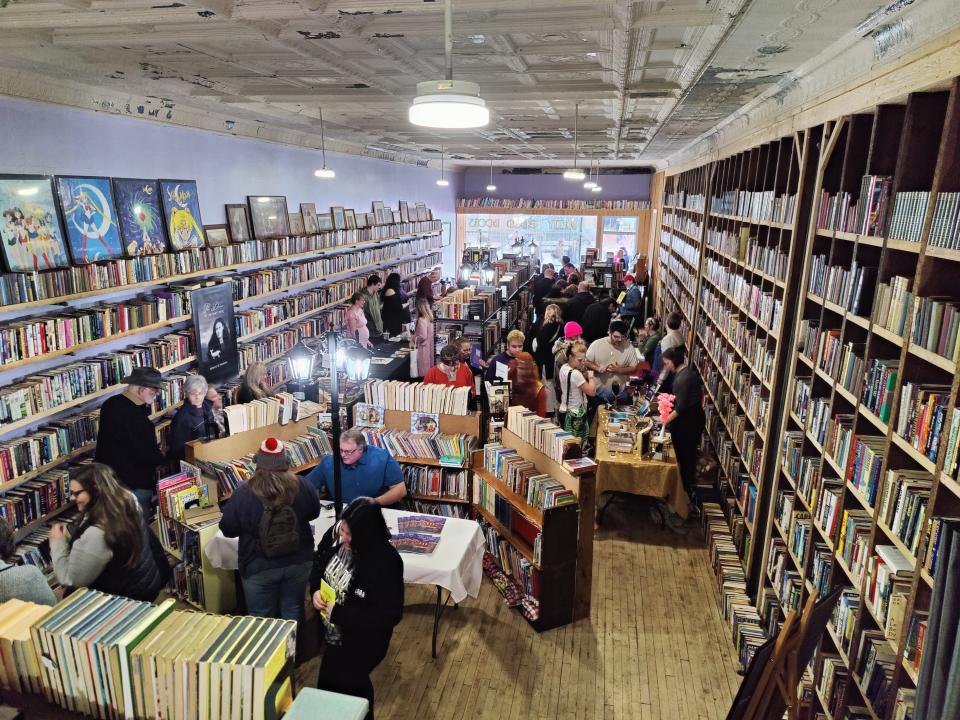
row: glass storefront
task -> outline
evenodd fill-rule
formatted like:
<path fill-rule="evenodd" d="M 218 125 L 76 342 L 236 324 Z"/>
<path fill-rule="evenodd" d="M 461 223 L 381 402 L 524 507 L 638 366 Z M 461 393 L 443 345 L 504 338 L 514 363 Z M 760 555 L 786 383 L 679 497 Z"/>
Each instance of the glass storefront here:
<path fill-rule="evenodd" d="M 596 244 L 598 216 L 554 215 L 528 215 L 519 210 L 512 214 L 495 214 L 473 213 L 465 215 L 465 247 L 488 247 L 496 249 L 499 255 L 505 252 L 514 252 L 518 241 L 522 239 L 527 249 L 533 240 L 538 246 L 537 253 L 543 263 L 553 262 L 558 268 L 561 257 L 565 255 L 578 260 L 586 249 Z M 633 218 L 634 226 L 634 244 L 636 233 L 636 218 Z M 628 248 L 636 246 L 632 243 Z"/>

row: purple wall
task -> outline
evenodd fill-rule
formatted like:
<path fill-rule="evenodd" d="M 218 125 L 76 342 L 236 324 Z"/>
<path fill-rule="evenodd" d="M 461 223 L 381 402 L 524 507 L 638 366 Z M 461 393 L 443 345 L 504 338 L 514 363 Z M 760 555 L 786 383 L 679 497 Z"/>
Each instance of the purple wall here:
<path fill-rule="evenodd" d="M 446 189 L 436 186 L 438 170 L 328 152 L 328 165 L 338 173 L 334 180 L 319 180 L 312 173 L 322 164 L 319 151 L 58 106 L 0 97 L 0 116 L 3 120 L 0 136 L 0 154 L 3 173 L 88 174 L 99 176 L 197 179 L 203 223 L 220 224 L 225 222 L 224 204 L 245 202 L 248 194 L 286 195 L 289 209 L 296 210 L 301 202 L 314 202 L 320 211 L 335 205 L 370 211 L 371 200 L 382 200 L 395 209 L 399 200 L 424 201 L 440 219 L 452 222 L 463 173 L 449 172 L 451 183 Z"/>
<path fill-rule="evenodd" d="M 488 193 L 485 189 L 490 177 L 489 169 L 470 167 L 464 173 L 462 198 L 491 197 L 507 199 L 527 198 L 549 200 L 594 200 L 598 199 L 613 200 L 649 200 L 651 174 L 617 175 L 600 175 L 601 193 L 594 193 L 582 187 L 582 182 L 566 181 L 561 174 L 533 175 L 502 175 L 494 167 L 494 184 L 498 187 L 494 193 Z"/>

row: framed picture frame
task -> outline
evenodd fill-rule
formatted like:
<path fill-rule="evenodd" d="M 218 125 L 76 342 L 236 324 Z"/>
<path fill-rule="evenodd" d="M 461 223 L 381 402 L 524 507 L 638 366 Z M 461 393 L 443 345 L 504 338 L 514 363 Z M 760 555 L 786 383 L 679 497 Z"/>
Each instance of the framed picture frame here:
<path fill-rule="evenodd" d="M 344 211 L 346 224 L 347 229 L 353 230 L 357 228 L 357 222 L 355 212 L 353 209 L 347 209 Z"/>
<path fill-rule="evenodd" d="M 254 237 L 259 240 L 272 239 L 289 235 L 290 233 L 286 196 L 248 196 L 247 198 L 251 221 L 251 226 Z"/>
<path fill-rule="evenodd" d="M 427 216 L 425 203 L 421 202 L 417 202 L 415 205 L 416 213 L 416 217 L 417 221 L 427 221 Z"/>
<path fill-rule="evenodd" d="M 166 226 L 172 249 L 178 251 L 204 247 L 205 238 L 203 232 L 196 182 L 192 180 L 183 180 L 159 179 Z"/>
<path fill-rule="evenodd" d="M 325 213 L 323 214 L 318 214 L 317 216 L 318 232 L 331 232 L 334 228 L 332 217 L 330 213 Z"/>
<path fill-rule="evenodd" d="M 160 195 L 160 186 L 156 180 L 131 178 L 113 178 L 112 182 L 119 229 L 127 256 L 133 257 L 163 253 L 167 251 L 169 247 Z"/>
<path fill-rule="evenodd" d="M 69 267 L 70 261 L 65 241 L 59 204 L 56 196 L 53 177 L 41 175 L 15 175 L 1 174 L 0 179 L 0 244 L 6 268 L 12 272 L 29 272 Z"/>
<path fill-rule="evenodd" d="M 376 224 L 380 224 L 383 216 L 384 202 L 379 200 L 372 202 L 372 211 L 376 219 Z"/>
<path fill-rule="evenodd" d="M 305 234 L 305 227 L 303 217 L 300 212 L 288 213 L 288 219 L 289 231 L 291 235 L 301 236 Z"/>
<path fill-rule="evenodd" d="M 355 214 L 356 226 L 359 229 L 365 228 L 368 226 L 367 221 L 367 213 L 361 212 Z"/>
<path fill-rule="evenodd" d="M 123 244 L 118 227 L 112 185 L 109 178 L 89 176 L 55 176 L 56 183 L 62 214 L 65 238 L 74 264 L 81 265 L 124 257 Z"/>
<path fill-rule="evenodd" d="M 235 332 L 234 311 L 231 282 L 225 282 L 193 290 L 190 298 L 195 331 L 199 372 L 209 380 L 235 376 L 239 369 L 239 357 Z"/>
<path fill-rule="evenodd" d="M 319 229 L 317 222 L 317 213 L 315 203 L 300 203 L 300 210 L 303 220 L 304 231 L 308 234 L 316 234 Z"/>
<path fill-rule="evenodd" d="M 377 217 L 375 213 L 371 212 L 372 213 L 366 213 L 366 222 L 368 227 L 373 227 L 378 225 L 378 221 Z"/>
<path fill-rule="evenodd" d="M 220 224 L 216 225 L 207 225 L 203 227 L 206 235 L 206 241 L 209 247 L 224 247 L 230 245 L 230 239 L 228 231 L 228 226 L 225 224 Z"/>
<path fill-rule="evenodd" d="M 225 211 L 231 242 L 236 243 L 240 243 L 249 241 L 253 239 L 250 223 L 249 211 L 247 205 L 243 204 L 225 204 Z"/>
<path fill-rule="evenodd" d="M 409 208 L 407 202 L 401 200 L 398 205 L 399 209 L 401 222 L 409 222 Z"/>
<path fill-rule="evenodd" d="M 330 209 L 333 222 L 333 226 L 335 230 L 341 230 L 346 229 L 346 220 L 344 208 L 340 206 L 337 206 Z"/>

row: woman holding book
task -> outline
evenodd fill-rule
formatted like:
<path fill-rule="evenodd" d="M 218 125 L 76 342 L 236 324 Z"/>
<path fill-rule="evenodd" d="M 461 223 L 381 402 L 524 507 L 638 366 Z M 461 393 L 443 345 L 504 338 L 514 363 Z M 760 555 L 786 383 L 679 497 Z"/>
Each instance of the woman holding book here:
<path fill-rule="evenodd" d="M 249 365 L 245 373 L 243 381 L 237 393 L 236 399 L 237 403 L 246 403 L 269 396 L 272 392 L 265 380 L 266 372 L 266 365 L 257 361 Z"/>
<path fill-rule="evenodd" d="M 416 376 L 421 377 L 434 365 L 435 353 L 434 316 L 432 311 L 431 302 L 424 297 L 418 297 L 416 301 L 416 318 L 415 331 L 413 340 L 416 354 Z"/>
<path fill-rule="evenodd" d="M 559 424 L 583 442 L 587 439 L 589 426 L 587 419 L 588 398 L 596 395 L 597 387 L 593 377 L 593 372 L 585 367 L 586 345 L 582 340 L 577 340 L 566 349 L 567 360 L 557 373 L 561 391 L 561 399 L 559 411 Z"/>
<path fill-rule="evenodd" d="M 364 312 L 365 298 L 363 292 L 355 292 L 351 298 L 350 305 L 344 316 L 347 333 L 347 337 L 356 340 L 363 348 L 372 348 L 373 346 L 370 340 L 370 335 L 367 325 L 367 319 Z"/>
<path fill-rule="evenodd" d="M 168 457 L 179 466 L 179 461 L 185 460 L 185 443 L 195 440 L 215 439 L 218 435 L 218 428 L 211 407 L 205 402 L 208 390 L 208 383 L 202 375 L 190 374 L 183 384 L 183 393 L 184 401 L 171 421 L 170 447 Z"/>
<path fill-rule="evenodd" d="M 374 719 L 374 689 L 369 675 L 386 655 L 394 628 L 401 620 L 404 601 L 403 564 L 398 551 L 389 543 L 390 535 L 379 505 L 369 497 L 358 497 L 345 508 L 340 522 L 327 531 L 317 547 L 311 578 L 312 602 L 321 615 L 321 631 L 325 646 L 317 682 L 318 689 L 366 698 L 370 704 L 367 720 Z"/>
<path fill-rule="evenodd" d="M 664 350 L 661 356 L 665 372 L 674 373 L 673 385 L 674 403 L 673 408 L 667 419 L 666 424 L 670 432 L 683 484 L 692 500 L 695 499 L 697 449 L 706 423 L 703 407 L 703 385 L 697 370 L 686 363 L 686 349 L 682 344 Z"/>
<path fill-rule="evenodd" d="M 80 514 L 71 528 L 59 522 L 50 531 L 50 551 L 55 577 L 65 587 L 85 587 L 142 601 L 154 601 L 169 578 L 171 571 L 159 542 L 148 529 L 136 497 L 119 483 L 112 469 L 100 463 L 92 463 L 70 482 L 70 493 Z"/>
<path fill-rule="evenodd" d="M 302 621 L 303 601 L 312 566 L 313 535 L 309 523 L 319 515 L 320 507 L 317 491 L 302 478 L 290 472 L 290 464 L 283 441 L 268 436 L 261 444 L 256 456 L 256 471 L 250 480 L 236 489 L 223 510 L 219 526 L 225 537 L 239 537 L 238 565 L 249 615 Z"/>

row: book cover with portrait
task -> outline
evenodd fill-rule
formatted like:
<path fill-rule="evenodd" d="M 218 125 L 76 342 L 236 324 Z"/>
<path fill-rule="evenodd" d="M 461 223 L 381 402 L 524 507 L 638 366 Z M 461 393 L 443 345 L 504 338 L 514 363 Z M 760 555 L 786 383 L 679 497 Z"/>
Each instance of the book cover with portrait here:
<path fill-rule="evenodd" d="M 239 372 L 239 362 L 231 283 L 227 282 L 195 290 L 191 294 L 191 303 L 198 350 L 198 364 L 200 373 L 209 380 L 215 380 L 233 377 Z"/>

